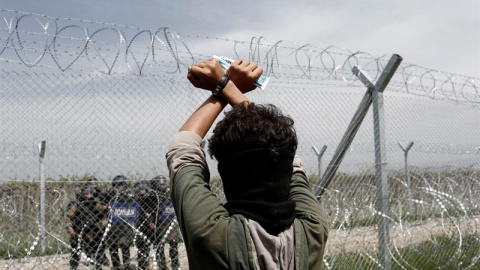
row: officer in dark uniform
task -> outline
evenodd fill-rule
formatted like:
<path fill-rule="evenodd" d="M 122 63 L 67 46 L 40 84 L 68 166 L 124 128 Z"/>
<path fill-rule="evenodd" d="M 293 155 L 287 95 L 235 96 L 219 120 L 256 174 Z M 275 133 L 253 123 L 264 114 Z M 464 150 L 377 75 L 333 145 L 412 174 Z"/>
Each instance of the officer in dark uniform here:
<path fill-rule="evenodd" d="M 95 238 L 95 240 L 99 250 L 95 251 L 101 254 L 96 256 L 101 256 L 99 260 L 105 265 L 108 266 L 108 260 L 105 253 L 105 243 L 101 242 L 103 234 L 105 233 L 105 229 L 108 222 L 108 203 L 105 203 L 102 196 L 103 196 L 101 189 L 98 185 L 99 179 L 93 176 L 87 179 L 83 187 L 88 187 L 93 188 L 93 195 L 96 201 L 96 205 L 97 225 L 99 232 Z"/>
<path fill-rule="evenodd" d="M 178 252 L 178 244 L 180 237 L 178 226 L 176 222 L 175 214 L 172 203 L 170 199 L 169 188 L 169 179 L 162 175 L 160 175 L 153 178 L 151 184 L 152 191 L 154 192 L 159 199 L 157 223 L 156 224 L 156 247 L 157 245 L 156 255 L 159 261 L 159 266 L 161 270 L 167 269 L 165 255 L 165 243 L 168 243 L 170 247 L 169 252 L 172 269 L 180 269 L 180 266 Z"/>
<path fill-rule="evenodd" d="M 148 189 L 148 185 L 143 182 L 139 182 L 135 187 L 137 199 L 136 200 L 140 206 L 140 217 L 137 226 L 138 232 L 135 237 L 135 244 L 138 250 L 138 266 L 140 270 L 146 270 L 149 265 L 149 254 L 151 245 L 155 242 L 155 231 L 159 202 L 159 198 L 152 192 Z"/>
<path fill-rule="evenodd" d="M 67 207 L 66 215 L 69 221 L 66 227 L 70 236 L 70 240 L 69 241 L 71 249 L 71 252 L 69 260 L 70 270 L 76 270 L 79 264 L 81 251 L 81 247 L 80 246 L 81 242 L 78 237 L 77 232 L 79 232 L 81 225 L 81 220 L 78 214 L 77 208 L 78 200 L 82 195 L 78 193 L 77 200 L 70 201 Z"/>
<path fill-rule="evenodd" d="M 128 187 L 127 182 L 127 178 L 123 175 L 117 175 L 112 180 L 112 188 L 105 196 L 104 200 L 108 201 L 109 207 L 106 242 L 109 249 L 113 267 L 113 269 L 122 269 L 122 264 L 120 260 L 119 249 L 121 250 L 123 265 L 123 269 L 127 269 L 131 268 L 130 261 L 130 246 L 132 245 L 134 233 L 133 228 L 134 223 L 138 221 L 139 216 L 140 206 L 135 201 L 134 195 Z"/>
<path fill-rule="evenodd" d="M 77 269 L 79 262 L 82 247 L 88 257 L 95 265 L 96 269 L 101 269 L 101 265 L 105 263 L 106 258 L 104 252 L 99 249 L 99 245 L 102 232 L 101 232 L 99 224 L 100 219 L 99 214 L 102 207 L 101 203 L 95 197 L 95 189 L 91 187 L 86 186 L 82 188 L 79 198 L 68 205 L 67 216 L 70 220 L 70 222 L 67 228 L 70 235 L 70 243 L 72 250 L 69 263 L 71 269 Z"/>

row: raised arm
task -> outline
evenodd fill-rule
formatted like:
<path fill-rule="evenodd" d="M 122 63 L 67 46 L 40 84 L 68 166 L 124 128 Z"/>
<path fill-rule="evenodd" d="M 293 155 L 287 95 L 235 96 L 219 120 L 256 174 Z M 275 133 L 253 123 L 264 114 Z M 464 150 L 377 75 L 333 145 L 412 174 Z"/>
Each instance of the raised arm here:
<path fill-rule="evenodd" d="M 227 72 L 229 80 L 224 89 L 216 96 L 212 95 L 191 115 L 180 129 L 180 131 L 191 131 L 203 138 L 206 134 L 215 120 L 227 104 L 227 103 L 233 106 L 244 101 L 248 101 L 244 93 L 253 90 L 255 87 L 253 83 L 263 72 L 262 68 L 257 65 L 246 60 L 237 59 Z M 187 77 L 195 87 L 212 91 L 218 84 L 225 73 L 216 59 L 210 59 L 198 63 L 190 67 Z"/>

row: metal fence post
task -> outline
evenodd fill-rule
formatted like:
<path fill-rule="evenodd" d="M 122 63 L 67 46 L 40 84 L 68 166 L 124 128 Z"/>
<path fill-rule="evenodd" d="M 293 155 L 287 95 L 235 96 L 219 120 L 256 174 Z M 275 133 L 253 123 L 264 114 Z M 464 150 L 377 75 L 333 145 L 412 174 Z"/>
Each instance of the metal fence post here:
<path fill-rule="evenodd" d="M 321 167 L 322 159 L 323 155 L 327 148 L 327 146 L 325 145 L 322 147 L 320 151 L 313 145 L 312 144 L 312 148 L 317 156 L 318 170 L 318 179 L 320 179 L 321 175 Z"/>
<path fill-rule="evenodd" d="M 321 179 L 320 184 L 316 187 L 315 192 L 317 198 L 321 197 L 332 180 L 337 170 L 340 165 L 347 150 L 350 146 L 358 130 L 372 103 L 372 95 L 375 88 L 379 92 L 383 92 L 402 60 L 402 59 L 399 55 L 393 54 L 382 73 L 377 81 L 374 85 L 371 79 L 365 74 L 360 71 L 356 65 L 352 70 L 352 71 L 367 88 L 367 91 L 364 95 L 355 113 L 334 154 Z"/>
<path fill-rule="evenodd" d="M 43 162 L 45 154 L 46 141 L 42 141 L 42 142 L 38 144 L 39 152 L 39 167 L 40 189 L 40 229 L 41 245 L 42 253 L 45 252 L 46 247 L 45 230 L 45 183 L 44 164 Z"/>
<path fill-rule="evenodd" d="M 389 248 L 390 244 L 388 215 L 389 211 L 388 192 L 388 183 L 385 169 L 387 164 L 386 161 L 385 133 L 384 128 L 384 113 L 383 92 L 380 92 L 374 88 L 373 95 L 373 105 L 374 127 L 375 156 L 377 203 L 376 207 L 379 213 L 377 218 L 380 256 L 380 260 L 381 264 L 385 270 L 391 269 L 391 257 Z"/>
<path fill-rule="evenodd" d="M 383 269 L 387 270 L 391 270 L 391 259 L 390 246 L 389 227 L 388 216 L 389 212 L 388 193 L 388 186 L 386 172 L 386 150 L 385 143 L 384 120 L 383 92 L 403 59 L 399 55 L 394 54 L 390 59 L 382 73 L 374 86 L 370 78 L 357 67 L 354 67 L 354 73 L 368 88 L 372 88 L 372 99 L 373 107 L 374 129 L 375 153 L 376 182 L 377 200 L 376 209 L 378 213 L 377 223 L 378 227 L 379 249 L 379 257 L 380 263 Z"/>
<path fill-rule="evenodd" d="M 405 172 L 405 176 L 407 185 L 408 201 L 407 205 L 408 205 L 407 215 L 411 215 L 412 213 L 412 197 L 411 186 L 408 168 L 408 155 L 409 151 L 413 145 L 415 143 L 411 142 L 404 148 L 400 143 L 398 143 L 400 147 L 404 152 Z"/>

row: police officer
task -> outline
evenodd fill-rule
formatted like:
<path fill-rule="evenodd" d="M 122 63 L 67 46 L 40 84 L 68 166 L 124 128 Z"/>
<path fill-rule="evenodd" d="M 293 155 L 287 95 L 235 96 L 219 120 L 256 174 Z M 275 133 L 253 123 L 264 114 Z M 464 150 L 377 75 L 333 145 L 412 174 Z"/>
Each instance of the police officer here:
<path fill-rule="evenodd" d="M 155 226 L 157 210 L 159 203 L 157 196 L 150 191 L 147 184 L 143 182 L 139 182 L 135 187 L 137 199 L 136 200 L 140 206 L 140 216 L 139 221 L 137 224 L 137 228 L 139 232 L 135 237 L 135 243 L 138 249 L 138 268 L 141 270 L 146 270 L 149 265 L 149 256 L 150 246 L 154 243 L 155 237 Z"/>
<path fill-rule="evenodd" d="M 98 185 L 99 181 L 94 175 L 86 180 L 84 187 L 89 187 L 93 189 L 93 196 L 95 199 L 96 203 L 97 227 L 98 232 L 96 237 L 94 238 L 98 245 L 99 243 L 97 252 L 101 255 L 96 256 L 101 256 L 99 260 L 105 265 L 108 266 L 108 260 L 105 253 L 104 243 L 101 242 L 101 238 L 105 231 L 106 226 L 108 222 L 108 203 L 105 203 L 102 196 L 104 195 Z"/>
<path fill-rule="evenodd" d="M 70 270 L 76 270 L 78 267 L 80 259 L 81 249 L 77 233 L 80 231 L 81 224 L 81 220 L 77 212 L 77 208 L 78 200 L 72 200 L 67 206 L 66 215 L 69 220 L 66 227 L 70 236 L 70 240 L 69 241 L 71 249 L 71 253 L 69 259 Z M 82 196 L 79 193 L 78 197 Z"/>
<path fill-rule="evenodd" d="M 124 175 L 117 175 L 112 180 L 112 188 L 103 199 L 109 203 L 109 224 L 111 225 L 107 234 L 106 240 L 109 250 L 113 266 L 113 269 L 122 269 L 122 264 L 120 260 L 119 250 L 121 250 L 123 265 L 123 269 L 130 269 L 130 247 L 133 241 L 133 223 L 138 216 L 139 207 L 135 206 L 134 196 L 128 188 L 127 179 Z"/>
<path fill-rule="evenodd" d="M 159 265 L 162 270 L 167 269 L 165 255 L 165 243 L 168 243 L 170 247 L 169 252 L 172 269 L 180 269 L 180 266 L 178 252 L 178 244 L 180 236 L 177 223 L 176 222 L 175 214 L 172 203 L 170 199 L 169 188 L 169 179 L 162 175 L 158 175 L 152 179 L 151 186 L 152 190 L 156 193 L 159 198 L 158 214 L 156 227 L 156 247 L 157 245 L 156 255 L 159 261 Z"/>
<path fill-rule="evenodd" d="M 69 262 L 71 269 L 77 269 L 79 263 L 82 246 L 87 255 L 95 265 L 96 269 L 101 269 L 101 265 L 105 263 L 106 258 L 104 252 L 99 249 L 99 245 L 101 236 L 101 232 L 99 224 L 100 218 L 99 214 L 102 207 L 101 203 L 95 198 L 95 189 L 91 187 L 86 186 L 81 189 L 80 197 L 75 201 L 68 204 L 67 217 L 71 220 L 67 227 L 70 237 L 70 243 L 72 250 Z"/>
<path fill-rule="evenodd" d="M 101 269 L 101 265 L 106 263 L 106 258 L 104 250 L 100 248 L 100 243 L 103 232 L 100 225 L 101 219 L 101 211 L 106 207 L 98 199 L 98 191 L 93 187 L 87 186 L 82 189 L 82 194 L 84 199 L 81 203 L 81 216 L 85 223 L 83 230 L 83 237 L 85 244 L 85 252 L 95 265 L 97 269 Z"/>

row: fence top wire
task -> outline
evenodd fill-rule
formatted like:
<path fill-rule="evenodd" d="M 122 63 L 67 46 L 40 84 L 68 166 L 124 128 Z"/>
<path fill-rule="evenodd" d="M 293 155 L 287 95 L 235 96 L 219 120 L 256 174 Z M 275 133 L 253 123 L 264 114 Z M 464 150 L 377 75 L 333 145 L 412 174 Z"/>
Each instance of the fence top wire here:
<path fill-rule="evenodd" d="M 4 22 L 0 27 L 0 63 L 18 63 L 26 67 L 49 68 L 58 69 L 62 71 L 77 71 L 90 73 L 117 74 L 130 74 L 142 76 L 172 75 L 185 72 L 187 67 L 200 60 L 211 56 L 211 51 L 203 51 L 197 44 L 212 42 L 222 42 L 218 49 L 230 57 L 248 58 L 261 64 L 266 75 L 276 79 L 271 82 L 277 86 L 306 87 L 345 86 L 363 86 L 351 71 L 354 66 L 359 66 L 375 80 L 379 77 L 388 60 L 388 55 L 376 57 L 368 53 L 332 46 L 323 48 L 309 44 L 299 45 L 289 41 L 281 40 L 271 43 L 264 37 L 252 37 L 250 41 L 244 41 L 192 34 L 180 34 L 167 27 L 161 27 L 157 29 L 143 29 L 139 27 L 71 18 L 58 18 L 44 15 L 12 10 L 1 9 L 0 14 Z M 445 99 L 457 102 L 464 101 L 476 103 L 480 102 L 479 78 L 468 77 L 403 62 L 388 86 L 392 90 L 410 94 L 427 96 L 433 99 Z"/>

